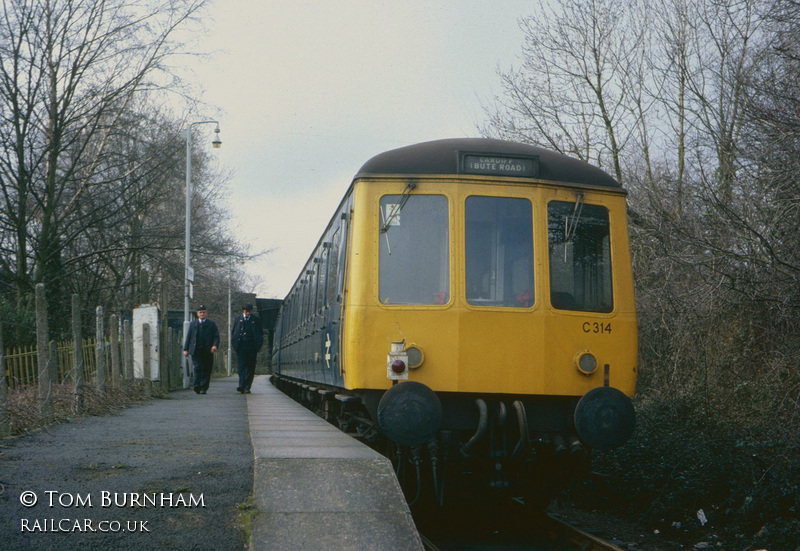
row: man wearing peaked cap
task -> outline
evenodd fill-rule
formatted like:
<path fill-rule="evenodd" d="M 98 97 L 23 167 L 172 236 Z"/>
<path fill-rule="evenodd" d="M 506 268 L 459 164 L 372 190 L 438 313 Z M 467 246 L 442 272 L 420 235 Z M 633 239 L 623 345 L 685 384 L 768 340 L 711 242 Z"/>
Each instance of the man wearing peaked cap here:
<path fill-rule="evenodd" d="M 183 351 L 185 356 L 191 355 L 194 368 L 194 391 L 198 394 L 206 394 L 209 386 L 214 360 L 213 354 L 218 349 L 220 338 L 219 331 L 214 321 L 207 318 L 207 310 L 204 304 L 197 308 L 197 318 L 191 322 L 184 343 Z"/>
<path fill-rule="evenodd" d="M 237 366 L 239 377 L 239 385 L 236 390 L 241 393 L 249 393 L 254 378 L 257 355 L 263 344 L 263 327 L 261 319 L 252 313 L 253 307 L 249 302 L 242 306 L 242 313 L 236 316 L 231 333 L 231 344 L 237 355 Z"/>

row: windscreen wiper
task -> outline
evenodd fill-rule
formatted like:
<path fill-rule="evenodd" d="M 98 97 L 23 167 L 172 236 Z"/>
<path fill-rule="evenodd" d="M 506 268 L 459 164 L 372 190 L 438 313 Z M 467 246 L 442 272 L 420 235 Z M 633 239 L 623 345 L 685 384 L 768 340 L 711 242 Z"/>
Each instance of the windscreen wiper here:
<path fill-rule="evenodd" d="M 406 187 L 402 193 L 400 201 L 392 209 L 387 217 L 381 208 L 381 213 L 383 220 L 383 225 L 380 231 L 382 233 L 386 233 L 393 222 L 397 218 L 410 197 L 412 191 L 416 188 L 417 184 L 413 182 L 408 182 Z"/>
<path fill-rule="evenodd" d="M 585 194 L 579 192 L 577 195 L 575 204 L 571 216 L 565 219 L 565 244 L 571 241 L 575 235 L 582 210 L 584 204 Z"/>
<path fill-rule="evenodd" d="M 385 213 L 383 208 L 380 208 L 382 223 L 380 233 L 384 234 L 385 236 L 388 254 L 391 255 L 391 249 L 388 234 L 388 230 L 396 219 L 399 217 L 400 213 L 410 197 L 412 191 L 416 188 L 417 184 L 413 182 L 408 182 L 406 187 L 402 193 L 401 199 L 398 203 L 393 205 L 391 211 L 387 214 Z"/>

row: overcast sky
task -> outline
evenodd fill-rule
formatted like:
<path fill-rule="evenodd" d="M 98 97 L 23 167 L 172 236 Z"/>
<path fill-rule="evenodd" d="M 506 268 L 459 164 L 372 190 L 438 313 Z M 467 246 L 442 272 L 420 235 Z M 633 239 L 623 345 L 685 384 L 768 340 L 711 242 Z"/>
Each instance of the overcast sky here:
<path fill-rule="evenodd" d="M 192 120 L 219 117 L 223 147 L 215 152 L 223 169 L 232 171 L 230 205 L 235 233 L 251 245 L 251 252 L 272 248 L 271 253 L 245 266 L 248 273 L 261 275 L 262 283 L 254 292 L 265 298 L 283 298 L 307 259 L 355 173 L 371 157 L 386 150 L 433 139 L 478 136 L 477 126 L 486 118 L 480 106 L 501 90 L 495 69 L 517 66 L 524 39 L 517 19 L 536 13 L 538 0 L 316 0 L 216 0 L 204 18 L 208 31 L 201 41 L 204 50 L 216 52 L 197 65 L 193 77 L 204 90 L 203 100 L 220 111 L 192 114 Z M 209 140 L 213 135 L 213 125 L 202 128 Z"/>

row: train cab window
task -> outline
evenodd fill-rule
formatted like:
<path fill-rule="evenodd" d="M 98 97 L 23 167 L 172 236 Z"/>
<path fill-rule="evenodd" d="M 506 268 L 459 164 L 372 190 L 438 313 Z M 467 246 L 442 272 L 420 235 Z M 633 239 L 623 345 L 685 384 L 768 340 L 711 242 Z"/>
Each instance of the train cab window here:
<path fill-rule="evenodd" d="M 448 199 L 441 195 L 385 195 L 380 199 L 380 232 L 377 237 L 380 242 L 379 293 L 380 301 L 385 304 L 439 305 L 448 303 L 450 298 L 449 221 Z"/>
<path fill-rule="evenodd" d="M 551 201 L 548 206 L 548 229 L 550 272 L 551 303 L 556 309 L 595 312 L 611 312 L 613 307 L 609 219 L 608 210 L 603 206 L 584 204 L 580 196 L 576 202 Z"/>
<path fill-rule="evenodd" d="M 526 308 L 533 306 L 534 297 L 533 245 L 532 205 L 528 199 L 496 197 L 469 196 L 465 204 L 465 233 L 466 297 L 469 304 L 477 306 L 511 307 Z"/>

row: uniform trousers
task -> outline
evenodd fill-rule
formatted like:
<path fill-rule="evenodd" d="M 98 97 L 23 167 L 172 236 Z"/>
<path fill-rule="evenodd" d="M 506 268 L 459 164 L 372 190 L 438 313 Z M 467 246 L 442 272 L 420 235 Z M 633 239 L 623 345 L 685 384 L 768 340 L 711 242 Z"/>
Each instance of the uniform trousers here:
<path fill-rule="evenodd" d="M 207 350 L 196 350 L 192 356 L 192 360 L 194 368 L 194 387 L 202 391 L 206 391 L 208 390 L 214 363 L 214 354 Z"/>
<path fill-rule="evenodd" d="M 237 368 L 239 376 L 239 388 L 243 391 L 250 390 L 254 379 L 257 354 L 257 350 L 252 342 L 245 341 L 239 344 L 237 352 Z"/>

